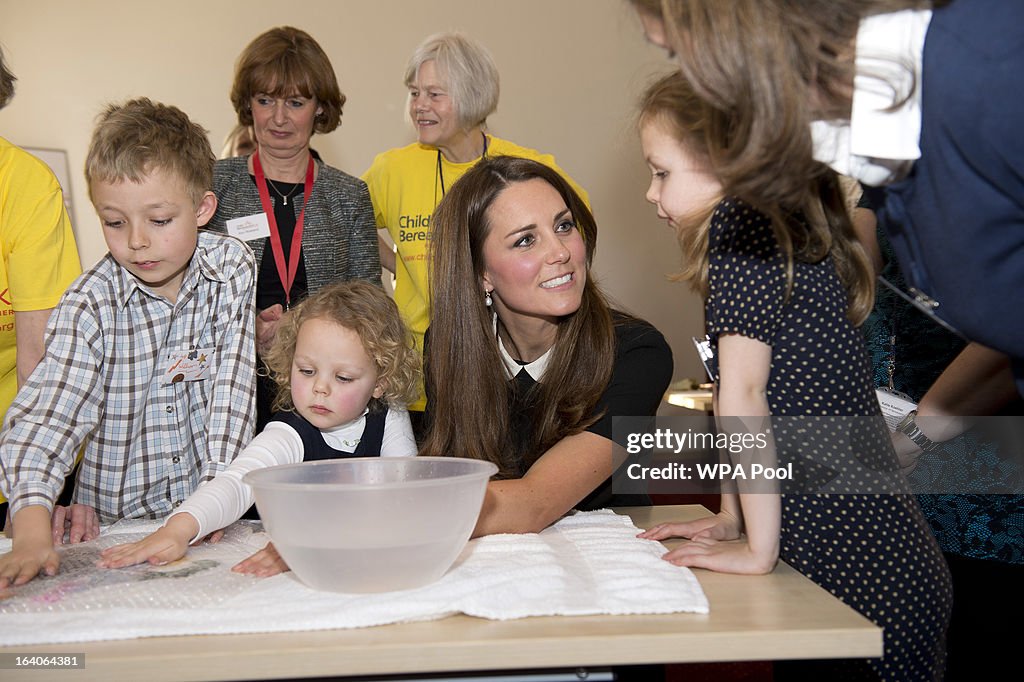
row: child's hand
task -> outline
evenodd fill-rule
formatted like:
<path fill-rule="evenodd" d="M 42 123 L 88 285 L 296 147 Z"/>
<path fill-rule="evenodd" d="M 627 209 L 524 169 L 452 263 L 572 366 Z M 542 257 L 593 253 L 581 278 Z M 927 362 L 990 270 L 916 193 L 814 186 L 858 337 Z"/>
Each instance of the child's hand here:
<path fill-rule="evenodd" d="M 53 545 L 50 530 L 50 510 L 38 505 L 31 505 L 18 511 L 13 520 L 13 544 L 12 551 L 6 554 L 0 555 L 0 589 L 13 585 L 20 585 L 28 582 L 41 572 L 50 576 L 55 575 L 59 569 L 60 558 Z"/>
<path fill-rule="evenodd" d="M 141 541 L 115 546 L 102 551 L 97 566 L 107 568 L 119 568 L 145 562 L 155 565 L 162 565 L 181 558 L 185 555 L 189 542 L 199 531 L 199 523 L 189 513 L 180 513 L 172 516 L 165 525 L 152 533 Z"/>
<path fill-rule="evenodd" d="M 289 571 L 290 569 L 278 553 L 272 543 L 268 543 L 266 547 L 234 566 L 232 570 L 236 572 L 253 575 L 259 577 L 269 577 L 280 573 Z"/>
<path fill-rule="evenodd" d="M 91 506 L 79 504 L 73 504 L 69 506 L 55 506 L 52 513 L 52 525 L 53 545 L 63 545 L 65 533 L 69 536 L 69 544 L 89 541 L 99 537 L 100 528 L 96 511 Z"/>
<path fill-rule="evenodd" d="M 176 536 L 165 528 L 161 528 L 140 541 L 111 547 L 101 552 L 101 557 L 96 566 L 104 568 L 119 568 L 137 564 L 148 561 L 152 565 L 162 565 L 179 559 L 186 554 L 188 543 L 188 538 L 182 539 Z"/>
<path fill-rule="evenodd" d="M 637 537 L 645 539 L 660 540 L 675 538 L 726 540 L 734 540 L 739 538 L 741 534 L 741 527 L 738 519 L 726 512 L 721 512 L 713 516 L 703 518 L 688 522 L 666 523 L 659 524 L 641 533 Z"/>
<path fill-rule="evenodd" d="M 702 568 L 718 572 L 755 575 L 770 573 L 774 568 L 778 559 L 777 552 L 760 554 L 754 551 L 746 540 L 722 541 L 702 537 L 688 542 L 666 553 L 662 558 L 675 565 L 696 568 Z"/>
<path fill-rule="evenodd" d="M 60 557 L 48 539 L 44 542 L 15 546 L 11 552 L 0 556 L 0 588 L 27 583 L 41 572 L 48 576 L 56 575 L 59 567 Z"/>

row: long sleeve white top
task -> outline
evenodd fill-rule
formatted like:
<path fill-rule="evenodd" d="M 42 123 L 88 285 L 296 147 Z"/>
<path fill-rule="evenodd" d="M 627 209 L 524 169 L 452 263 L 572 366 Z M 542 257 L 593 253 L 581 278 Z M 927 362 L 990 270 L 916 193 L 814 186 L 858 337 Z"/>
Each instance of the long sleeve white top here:
<path fill-rule="evenodd" d="M 194 540 L 229 525 L 240 518 L 254 502 L 253 488 L 241 481 L 246 473 L 271 466 L 299 463 L 304 459 L 303 443 L 297 431 L 282 421 L 271 421 L 222 473 L 196 490 L 174 513 L 190 513 L 199 522 L 199 531 Z M 390 408 L 386 419 L 381 452 L 383 456 L 416 456 L 417 449 L 408 412 L 403 409 Z M 321 432 L 327 443 L 335 449 L 353 453 L 365 428 L 365 415 L 352 422 Z"/>

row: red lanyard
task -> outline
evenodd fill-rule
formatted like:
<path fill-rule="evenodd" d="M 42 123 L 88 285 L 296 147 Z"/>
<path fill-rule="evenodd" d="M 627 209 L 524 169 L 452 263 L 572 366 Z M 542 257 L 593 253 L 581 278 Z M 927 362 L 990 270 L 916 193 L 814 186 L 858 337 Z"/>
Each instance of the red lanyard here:
<path fill-rule="evenodd" d="M 275 264 L 284 289 L 286 303 L 285 308 L 290 308 L 290 292 L 296 276 L 300 257 L 305 207 L 309 202 L 314 179 L 314 163 L 311 155 L 307 167 L 304 191 L 304 203 L 297 219 L 292 238 L 289 258 L 286 263 L 281 239 L 268 190 L 258 151 L 253 154 L 253 168 L 261 204 L 266 215 L 270 230 L 270 241 Z"/>

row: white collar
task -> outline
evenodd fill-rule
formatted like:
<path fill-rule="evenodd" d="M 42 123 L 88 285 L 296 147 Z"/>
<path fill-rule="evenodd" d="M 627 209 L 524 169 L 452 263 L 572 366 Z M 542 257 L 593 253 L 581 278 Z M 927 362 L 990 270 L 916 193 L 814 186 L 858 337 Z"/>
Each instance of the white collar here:
<path fill-rule="evenodd" d="M 856 40 L 856 70 L 850 120 L 814 121 L 811 126 L 815 159 L 827 164 L 837 172 L 874 186 L 896 181 L 904 177 L 921 154 L 919 144 L 921 125 L 921 79 L 924 43 L 932 14 L 931 10 L 904 10 L 868 17 L 861 21 Z M 897 109 L 888 110 L 894 100 L 902 99 L 909 95 Z"/>
<path fill-rule="evenodd" d="M 321 430 L 321 433 L 328 444 L 335 449 L 350 453 L 355 451 L 361 440 L 365 427 L 365 417 L 369 410 L 365 409 L 360 417 L 347 423 L 325 430 Z"/>
<path fill-rule="evenodd" d="M 509 354 L 497 332 L 497 314 L 492 315 L 492 325 L 494 329 L 502 359 L 510 378 L 516 377 L 520 370 L 525 369 L 535 382 L 540 382 L 545 372 L 550 360 L 554 346 L 550 348 L 541 356 L 535 360 L 525 365 L 517 361 Z"/>

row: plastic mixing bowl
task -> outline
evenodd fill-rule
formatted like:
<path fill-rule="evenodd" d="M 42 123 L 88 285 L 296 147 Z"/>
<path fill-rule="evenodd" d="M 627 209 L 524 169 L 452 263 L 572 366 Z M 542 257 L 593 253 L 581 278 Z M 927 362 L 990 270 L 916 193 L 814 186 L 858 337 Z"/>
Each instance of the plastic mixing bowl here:
<path fill-rule="evenodd" d="M 278 552 L 301 581 L 316 589 L 360 593 L 409 589 L 436 581 L 450 568 L 469 538 L 477 520 L 489 478 L 498 471 L 491 462 L 452 457 L 375 457 L 316 461 L 272 467 L 247 473 L 243 480 L 253 487 L 260 517 Z"/>

